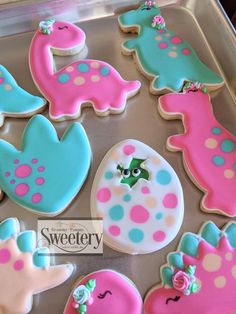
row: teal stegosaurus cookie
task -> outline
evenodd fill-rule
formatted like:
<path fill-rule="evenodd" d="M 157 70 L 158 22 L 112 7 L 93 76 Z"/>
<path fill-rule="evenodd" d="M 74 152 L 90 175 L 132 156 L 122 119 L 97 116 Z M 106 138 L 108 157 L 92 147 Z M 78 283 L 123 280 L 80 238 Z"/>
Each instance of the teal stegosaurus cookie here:
<path fill-rule="evenodd" d="M 8 196 L 11 200 L 36 213 L 43 215 L 48 215 L 53 216 L 58 214 L 66 208 L 79 191 L 87 176 L 90 167 L 91 159 L 91 151 L 89 142 L 85 132 L 80 123 L 73 123 L 66 131 L 60 141 L 53 126 L 45 117 L 39 115 L 32 118 L 29 122 L 24 132 L 20 151 L 4 140 L 0 140 L 0 154 L 1 158 L 0 165 L 0 187 Z"/>

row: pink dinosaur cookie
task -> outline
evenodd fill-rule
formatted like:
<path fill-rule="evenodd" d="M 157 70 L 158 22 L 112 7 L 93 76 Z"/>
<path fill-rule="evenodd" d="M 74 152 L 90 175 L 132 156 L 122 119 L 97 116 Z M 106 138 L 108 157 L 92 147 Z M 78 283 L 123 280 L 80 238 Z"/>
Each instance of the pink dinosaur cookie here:
<path fill-rule="evenodd" d="M 141 85 L 139 81 L 125 81 L 113 67 L 105 62 L 96 60 L 86 60 L 77 61 L 57 71 L 54 70 L 53 59 L 53 55 L 70 55 L 76 53 L 83 48 L 85 41 L 85 33 L 77 26 L 67 22 L 51 21 L 42 21 L 32 40 L 29 56 L 29 62 L 32 76 L 39 89 L 49 102 L 49 112 L 51 119 L 56 120 L 74 119 L 80 116 L 81 112 L 81 108 L 83 104 L 91 104 L 98 115 L 104 115 L 121 113 L 125 108 L 127 98 L 134 96 L 139 90 Z"/>
<path fill-rule="evenodd" d="M 106 269 L 104 270 L 100 270 L 89 274 L 81 279 L 71 293 L 67 302 L 64 312 L 64 314 L 99 314 L 103 313 L 122 314 L 120 313 L 138 314 L 142 314 L 142 299 L 136 287 L 132 281 L 125 276 L 113 270 Z"/>
<path fill-rule="evenodd" d="M 229 314 L 236 313 L 236 300 L 235 296 L 236 290 L 236 236 L 236 223 L 232 220 L 220 231 L 213 222 L 205 222 L 198 235 L 191 233 L 185 233 L 182 237 L 177 251 L 169 254 L 167 259 L 169 263 L 161 267 L 161 276 L 162 282 L 150 290 L 145 297 L 144 306 L 145 314 L 184 314 L 188 313 L 195 314 Z"/>
<path fill-rule="evenodd" d="M 184 210 L 183 194 L 181 184 L 177 175 L 167 161 L 151 148 L 143 143 L 136 140 L 129 139 L 116 144 L 105 156 L 98 169 L 93 184 L 91 194 L 91 207 L 92 217 L 102 217 L 104 229 L 104 243 L 116 250 L 131 254 L 144 254 L 156 251 L 164 247 L 174 239 L 178 232 L 182 223 Z"/>
<path fill-rule="evenodd" d="M 73 266 L 69 264 L 54 266 L 50 266 L 50 257 L 46 254 L 50 252 L 45 248 L 36 248 L 36 235 L 34 231 L 26 231 L 20 232 L 20 226 L 18 220 L 15 218 L 8 218 L 0 223 L 0 276 L 1 280 L 0 299 L 0 312 L 6 314 L 24 314 L 30 312 L 32 307 L 32 299 L 34 295 L 60 285 L 69 278 L 73 270 Z"/>
<path fill-rule="evenodd" d="M 163 96 L 159 99 L 159 110 L 162 116 L 166 119 L 182 119 L 185 130 L 184 134 L 171 136 L 168 140 L 167 145 L 170 150 L 177 151 L 182 151 L 184 164 L 186 170 L 193 182 L 203 191 L 205 195 L 202 200 L 201 205 L 202 210 L 209 212 L 219 213 L 231 217 L 236 216 L 236 141 L 236 137 L 229 133 L 215 118 L 209 96 L 206 92 L 205 88 L 198 84 L 191 83 L 187 83 L 187 87 L 185 88 L 183 93 L 176 93 Z"/>

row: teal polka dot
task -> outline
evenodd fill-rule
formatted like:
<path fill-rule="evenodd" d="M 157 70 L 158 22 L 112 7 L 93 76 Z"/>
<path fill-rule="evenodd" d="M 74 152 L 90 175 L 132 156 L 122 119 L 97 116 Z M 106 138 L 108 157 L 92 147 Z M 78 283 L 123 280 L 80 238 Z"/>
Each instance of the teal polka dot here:
<path fill-rule="evenodd" d="M 155 217 L 156 217 L 157 221 L 158 220 L 162 219 L 163 215 L 161 212 L 158 212 Z"/>
<path fill-rule="evenodd" d="M 78 71 L 83 72 L 81 73 L 85 73 L 89 71 L 89 65 L 85 63 L 80 63 L 77 67 Z"/>
<path fill-rule="evenodd" d="M 105 178 L 108 180 L 111 180 L 113 177 L 113 173 L 111 171 L 107 171 L 105 174 Z"/>
<path fill-rule="evenodd" d="M 221 147 L 222 151 L 226 153 L 230 153 L 234 150 L 236 145 L 232 140 L 228 139 L 224 140 L 221 143 Z"/>
<path fill-rule="evenodd" d="M 58 77 L 58 82 L 63 83 L 67 83 L 70 79 L 70 78 L 69 74 L 63 73 L 64 74 L 60 74 Z"/>
<path fill-rule="evenodd" d="M 222 166 L 225 162 L 224 158 L 220 156 L 217 155 L 213 157 L 213 163 L 217 166 Z"/>
<path fill-rule="evenodd" d="M 125 202 L 129 202 L 131 199 L 131 195 L 129 194 L 125 194 L 127 195 L 124 195 L 123 199 Z"/>
<path fill-rule="evenodd" d="M 171 177 L 170 173 L 166 170 L 161 170 L 157 172 L 156 179 L 157 182 L 162 185 L 168 185 L 171 181 Z"/>
<path fill-rule="evenodd" d="M 223 132 L 222 131 L 221 129 L 217 127 L 213 127 L 211 130 L 212 134 L 219 135 Z"/>
<path fill-rule="evenodd" d="M 233 167 L 236 172 L 236 162 Z"/>
<path fill-rule="evenodd" d="M 137 228 L 134 228 L 130 230 L 128 235 L 131 242 L 135 243 L 139 243 L 143 240 L 144 236 L 144 235 L 143 231 Z"/>
<path fill-rule="evenodd" d="M 110 218 L 115 221 L 118 221 L 122 219 L 124 215 L 124 210 L 122 206 L 120 205 L 117 205 L 113 206 L 111 209 L 110 207 L 109 214 Z"/>
<path fill-rule="evenodd" d="M 110 71 L 108 67 L 106 66 L 102 66 L 100 70 L 100 74 L 103 76 L 105 76 L 109 75 Z"/>

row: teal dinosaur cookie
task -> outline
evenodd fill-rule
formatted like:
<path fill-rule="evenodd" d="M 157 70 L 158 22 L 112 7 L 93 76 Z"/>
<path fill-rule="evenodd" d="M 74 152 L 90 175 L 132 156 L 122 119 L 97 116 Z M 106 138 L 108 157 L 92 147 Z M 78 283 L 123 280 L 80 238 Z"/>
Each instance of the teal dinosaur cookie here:
<path fill-rule="evenodd" d="M 90 167 L 91 159 L 91 151 L 89 142 L 86 134 L 80 123 L 73 123 L 66 131 L 60 140 L 53 126 L 43 115 L 37 115 L 31 119 L 25 129 L 20 150 L 4 140 L 0 140 L 0 154 L 1 158 L 0 167 L 0 187 L 8 196 L 11 200 L 36 213 L 43 215 L 55 216 L 64 210 L 78 193 L 87 176 Z"/>
<path fill-rule="evenodd" d="M 4 66 L 0 64 L 0 126 L 2 126 L 4 122 L 4 116 L 13 117 L 22 117 L 31 116 L 38 112 L 43 110 L 44 106 L 46 105 L 46 101 L 43 98 L 31 95 L 19 86 L 17 84 L 15 80 L 11 74 L 7 70 Z"/>
<path fill-rule="evenodd" d="M 151 85 L 150 89 L 151 93 L 156 94 L 168 91 L 180 91 L 185 81 L 195 81 L 202 82 L 210 90 L 216 89 L 223 85 L 223 79 L 211 70 L 204 64 L 199 59 L 195 51 L 184 39 L 177 35 L 166 27 L 164 18 L 162 17 L 159 9 L 154 1 L 147 1 L 137 9 L 129 11 L 123 14 L 119 18 L 119 23 L 122 31 L 126 32 L 135 31 L 139 35 L 134 39 L 129 40 L 123 43 L 122 50 L 124 54 L 133 54 L 138 63 L 138 67 L 144 75 L 151 79 Z"/>

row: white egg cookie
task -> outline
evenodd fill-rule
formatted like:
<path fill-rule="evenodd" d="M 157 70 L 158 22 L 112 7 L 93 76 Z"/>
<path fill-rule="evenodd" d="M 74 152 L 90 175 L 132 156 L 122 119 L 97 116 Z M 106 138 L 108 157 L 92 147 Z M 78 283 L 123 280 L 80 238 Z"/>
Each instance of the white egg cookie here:
<path fill-rule="evenodd" d="M 104 243 L 116 250 L 131 254 L 146 254 L 160 249 L 167 245 L 174 239 L 178 232 L 182 223 L 184 210 L 183 192 L 178 176 L 168 162 L 155 151 L 151 148 L 143 143 L 136 140 L 128 139 L 117 144 L 106 154 L 97 171 L 93 184 L 91 194 L 91 212 L 93 217 L 102 217 L 104 224 Z"/>

